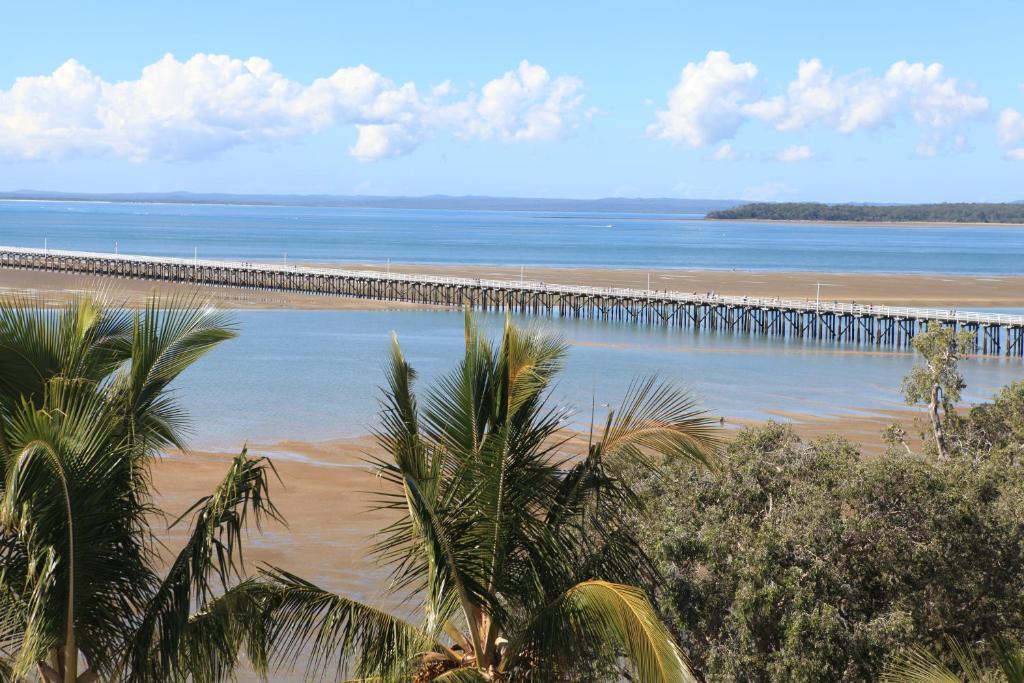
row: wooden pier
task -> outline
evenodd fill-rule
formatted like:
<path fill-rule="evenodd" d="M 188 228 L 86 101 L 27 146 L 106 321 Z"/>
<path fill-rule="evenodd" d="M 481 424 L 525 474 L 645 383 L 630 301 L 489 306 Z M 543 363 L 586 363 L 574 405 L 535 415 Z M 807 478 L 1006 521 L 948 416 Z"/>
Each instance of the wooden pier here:
<path fill-rule="evenodd" d="M 539 282 L 479 279 L 221 261 L 5 247 L 0 247 L 0 267 L 122 278 L 384 300 L 587 319 L 596 319 L 741 334 L 904 349 L 921 330 L 935 324 L 974 332 L 978 354 L 1024 356 L 1024 316 L 899 307 L 701 294 L 634 289 L 562 285 Z"/>

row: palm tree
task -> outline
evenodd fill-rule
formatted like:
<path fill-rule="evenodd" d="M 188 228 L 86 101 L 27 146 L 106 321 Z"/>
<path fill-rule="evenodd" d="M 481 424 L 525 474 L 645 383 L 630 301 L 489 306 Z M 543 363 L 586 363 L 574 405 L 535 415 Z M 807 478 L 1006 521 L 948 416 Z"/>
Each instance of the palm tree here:
<path fill-rule="evenodd" d="M 222 626 L 240 621 L 258 604 L 247 597 L 251 582 L 241 579 L 241 535 L 251 517 L 257 524 L 279 515 L 267 495 L 269 462 L 242 453 L 233 459 L 221 484 L 174 523 L 190 522 L 188 540 L 164 573 L 160 542 L 150 524 L 161 513 L 152 500 L 150 463 L 163 448 L 182 447 L 186 416 L 167 386 L 204 353 L 234 336 L 228 318 L 193 301 L 151 302 L 142 310 L 119 309 L 83 295 L 56 309 L 41 308 L 29 300 L 7 300 L 0 304 L 0 651 L 7 680 L 24 680 L 34 670 L 45 683 L 109 680 L 216 680 L 234 668 L 245 636 Z M 256 666 L 260 665 L 260 650 L 249 649 Z"/>
<path fill-rule="evenodd" d="M 997 639 L 989 646 L 995 666 L 986 666 L 973 652 L 958 641 L 950 639 L 947 644 L 961 674 L 957 674 L 933 653 L 923 649 L 913 649 L 890 666 L 882 676 L 883 683 L 1024 683 L 1024 649 L 1004 639 Z"/>
<path fill-rule="evenodd" d="M 619 670 L 628 671 L 634 680 L 657 682 L 691 680 L 686 662 L 639 585 L 653 577 L 653 571 L 625 518 L 642 506 L 621 475 L 625 465 L 656 467 L 656 457 L 682 458 L 704 466 L 711 465 L 718 444 L 712 424 L 686 393 L 650 379 L 633 383 L 620 410 L 609 414 L 580 449 L 567 427 L 570 413 L 550 402 L 549 391 L 568 347 L 558 339 L 506 323 L 500 344 L 494 348 L 467 315 L 465 355 L 454 371 L 437 380 L 421 405 L 413 388 L 415 376 L 395 340 L 387 369 L 378 439 L 388 457 L 373 461 L 386 488 L 376 505 L 397 512 L 397 521 L 379 531 L 373 551 L 378 561 L 393 568 L 388 593 L 403 606 L 416 605 L 423 617 L 415 624 L 377 607 L 323 589 L 279 568 L 264 571 L 265 631 L 273 666 L 291 666 L 308 656 L 307 675 L 352 673 L 361 681 L 576 681 Z"/>

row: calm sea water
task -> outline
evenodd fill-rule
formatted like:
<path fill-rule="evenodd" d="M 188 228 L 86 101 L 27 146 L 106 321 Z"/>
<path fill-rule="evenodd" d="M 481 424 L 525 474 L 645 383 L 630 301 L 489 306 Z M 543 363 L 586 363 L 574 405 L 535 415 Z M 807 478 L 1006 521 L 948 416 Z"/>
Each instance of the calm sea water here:
<path fill-rule="evenodd" d="M 0 202 L 0 244 L 41 247 L 46 243 L 52 248 L 113 251 L 116 242 L 121 253 L 191 257 L 195 247 L 201 257 L 262 260 L 284 258 L 321 262 L 395 262 L 492 264 L 552 266 L 958 273 L 971 274 L 1020 274 L 1024 269 L 1024 228 L 954 228 L 843 226 L 707 221 L 651 215 L 311 208 L 250 206 L 27 202 Z"/>
<path fill-rule="evenodd" d="M 928 272 L 994 274 L 1021 273 L 1024 256 L 1024 229 L 858 227 L 710 222 L 654 216 L 487 212 L 29 202 L 0 202 L 0 244 L 59 248 L 111 251 L 116 241 L 121 252 L 190 257 L 195 246 L 202 257 L 248 259 L 288 258 L 322 262 L 410 262 L 623 267 Z M 377 389 L 392 330 L 396 332 L 424 382 L 453 365 L 462 347 L 462 320 L 458 312 L 404 310 L 400 311 L 238 311 L 242 335 L 202 360 L 183 377 L 177 389 L 198 423 L 193 442 L 200 447 L 234 448 L 246 440 L 267 444 L 283 439 L 320 440 L 365 434 L 375 423 Z M 584 421 L 592 403 L 616 405 L 633 377 L 653 373 L 691 387 L 711 414 L 760 420 L 777 413 L 827 415 L 902 407 L 898 383 L 914 361 L 912 354 L 883 352 L 588 321 L 558 320 L 544 323 L 573 343 L 567 369 L 554 393 L 558 401 L 579 406 Z M 1024 363 L 1019 359 L 970 359 L 963 365 L 970 387 L 967 400 L 982 400 L 1005 383 L 1024 379 Z"/>
<path fill-rule="evenodd" d="M 406 310 L 402 311 L 238 311 L 241 334 L 200 361 L 180 380 L 179 395 L 198 422 L 193 442 L 204 447 L 235 448 L 245 440 L 266 444 L 285 439 L 316 440 L 363 435 L 374 426 L 378 388 L 383 381 L 382 367 L 394 330 L 423 384 L 452 367 L 461 352 L 463 340 L 462 315 L 455 311 Z M 536 323 L 564 336 L 572 345 L 565 372 L 552 395 L 559 402 L 580 408 L 580 421 L 588 420 L 591 403 L 616 405 L 634 377 L 654 373 L 689 387 L 711 414 L 763 420 L 778 411 L 829 416 L 900 407 L 899 381 L 915 361 L 913 355 L 794 343 L 762 338 L 650 328 L 590 321 L 560 320 Z M 969 359 L 962 364 L 969 386 L 965 400 L 984 400 L 1005 383 L 1024 379 L 1024 363 L 1019 359 Z M 502 318 L 491 315 L 486 319 L 496 333 Z"/>

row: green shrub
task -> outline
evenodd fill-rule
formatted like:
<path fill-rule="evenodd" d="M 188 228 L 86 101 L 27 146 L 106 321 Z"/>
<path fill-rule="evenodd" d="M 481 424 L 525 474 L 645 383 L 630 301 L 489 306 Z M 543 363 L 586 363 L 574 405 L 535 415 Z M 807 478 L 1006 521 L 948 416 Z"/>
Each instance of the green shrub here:
<path fill-rule="evenodd" d="M 1024 472 L 1007 444 L 1007 433 L 1020 428 L 1020 416 L 1006 400 L 977 414 L 986 418 L 985 434 L 1003 446 L 986 450 L 984 458 L 953 457 L 944 462 L 894 449 L 881 458 L 864 458 L 855 446 L 835 436 L 804 444 L 789 427 L 774 423 L 742 432 L 731 444 L 718 474 L 701 473 L 684 464 L 670 465 L 667 480 L 643 480 L 651 514 L 640 520 L 645 546 L 659 564 L 665 580 L 657 592 L 662 610 L 703 678 L 713 681 L 875 681 L 889 660 L 915 646 L 941 651 L 949 636 L 970 644 L 999 635 L 1019 639 L 1024 633 Z M 981 423 L 968 431 L 982 433 Z"/>

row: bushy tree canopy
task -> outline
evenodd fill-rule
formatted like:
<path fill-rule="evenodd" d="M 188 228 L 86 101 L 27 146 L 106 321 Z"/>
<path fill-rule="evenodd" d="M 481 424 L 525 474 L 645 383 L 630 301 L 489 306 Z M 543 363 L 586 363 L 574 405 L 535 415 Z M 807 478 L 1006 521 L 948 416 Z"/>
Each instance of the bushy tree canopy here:
<path fill-rule="evenodd" d="M 748 219 L 858 222 L 951 222 L 974 223 L 1024 223 L 1024 205 L 1013 203 L 954 203 L 898 205 L 829 204 L 816 203 L 749 203 L 737 207 L 709 212 L 708 219 Z"/>
<path fill-rule="evenodd" d="M 788 426 L 773 424 L 745 431 L 731 444 L 717 476 L 679 464 L 667 481 L 648 480 L 649 506 L 657 512 L 638 522 L 645 531 L 645 543 L 666 577 L 658 600 L 698 672 L 709 681 L 876 681 L 890 659 L 918 646 L 947 655 L 949 638 L 966 643 L 1024 635 L 1024 472 L 1005 442 L 1020 436 L 1022 387 L 1008 389 L 992 406 L 977 410 L 977 425 L 961 427 L 975 441 L 985 439 L 1001 447 L 988 449 L 984 458 L 952 457 L 943 461 L 894 449 L 883 457 L 865 457 L 851 444 L 835 436 L 804 444 Z"/>

